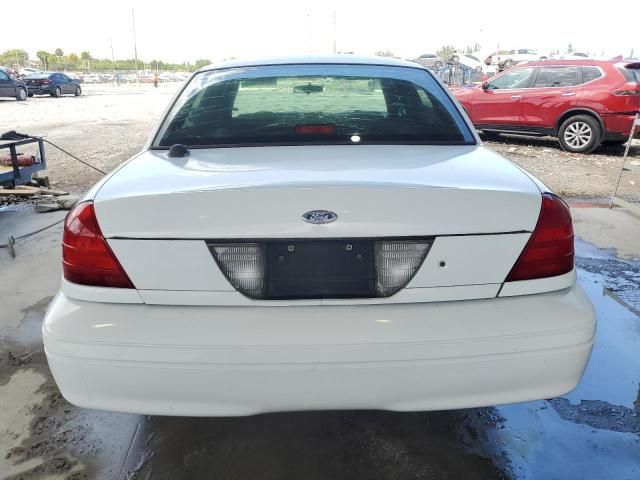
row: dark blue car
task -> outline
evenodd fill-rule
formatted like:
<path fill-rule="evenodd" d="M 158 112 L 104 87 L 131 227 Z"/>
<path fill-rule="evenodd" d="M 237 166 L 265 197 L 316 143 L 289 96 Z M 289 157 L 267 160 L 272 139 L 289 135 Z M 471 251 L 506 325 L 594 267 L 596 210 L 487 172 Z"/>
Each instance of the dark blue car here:
<path fill-rule="evenodd" d="M 27 99 L 27 87 L 23 82 L 11 75 L 9 70 L 2 67 L 0 67 L 0 97 L 13 97 L 20 101 L 23 101 Z"/>
<path fill-rule="evenodd" d="M 82 94 L 80 85 L 63 73 L 49 72 L 32 74 L 25 77 L 25 81 L 28 91 L 28 96 L 31 97 L 34 95 L 50 95 L 54 97 L 60 97 L 65 94 L 71 94 L 78 96 Z"/>

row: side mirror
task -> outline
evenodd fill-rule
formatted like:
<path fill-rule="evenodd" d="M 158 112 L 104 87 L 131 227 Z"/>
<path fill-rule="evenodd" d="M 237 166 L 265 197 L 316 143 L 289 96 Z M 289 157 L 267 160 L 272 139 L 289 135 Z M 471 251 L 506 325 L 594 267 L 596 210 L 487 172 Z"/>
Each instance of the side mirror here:
<path fill-rule="evenodd" d="M 487 90 L 489 89 L 489 85 L 488 82 L 483 82 L 481 85 L 482 90 Z"/>

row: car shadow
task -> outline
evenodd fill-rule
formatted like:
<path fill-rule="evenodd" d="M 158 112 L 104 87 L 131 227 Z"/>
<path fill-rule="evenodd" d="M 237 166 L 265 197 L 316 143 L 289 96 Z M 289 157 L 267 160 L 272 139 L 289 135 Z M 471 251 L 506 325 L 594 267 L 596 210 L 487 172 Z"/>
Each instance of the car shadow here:
<path fill-rule="evenodd" d="M 524 146 L 538 148 L 547 148 L 552 149 L 558 152 L 564 152 L 555 138 L 551 137 L 537 137 L 507 134 L 501 134 L 497 137 L 487 135 L 480 133 L 480 138 L 489 145 L 494 144 L 499 144 L 517 146 Z M 591 154 L 617 156 L 623 156 L 626 145 L 602 145 Z M 630 149 L 630 154 L 640 149 L 640 145 L 633 143 Z"/>
<path fill-rule="evenodd" d="M 489 458 L 492 453 L 470 449 L 468 445 L 482 445 L 487 429 L 495 429 L 501 421 L 492 408 L 482 408 L 442 412 L 400 413 L 380 411 L 342 411 L 278 413 L 232 418 L 145 417 L 129 451 L 128 458 L 121 473 L 124 477 L 173 479 L 192 478 L 210 478 L 214 471 L 216 478 L 243 478 L 280 479 L 284 478 L 372 480 L 394 478 L 465 479 L 509 479 L 509 467 L 495 465 Z"/>

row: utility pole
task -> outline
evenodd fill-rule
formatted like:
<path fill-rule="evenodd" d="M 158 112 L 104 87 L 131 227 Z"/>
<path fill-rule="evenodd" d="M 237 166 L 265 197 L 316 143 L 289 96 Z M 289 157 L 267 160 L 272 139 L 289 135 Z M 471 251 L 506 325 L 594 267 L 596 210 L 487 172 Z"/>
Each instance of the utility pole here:
<path fill-rule="evenodd" d="M 311 9 L 308 9 L 307 11 L 308 37 L 308 44 L 309 54 L 313 53 L 312 52 L 312 42 L 311 15 Z"/>
<path fill-rule="evenodd" d="M 336 54 L 337 52 L 336 40 L 337 28 L 337 23 L 336 18 L 337 14 L 335 9 L 334 8 L 333 15 L 333 53 Z"/>
<path fill-rule="evenodd" d="M 134 10 L 132 7 L 132 24 L 133 28 L 134 50 L 135 59 L 136 71 L 136 83 L 139 87 L 139 73 L 138 64 L 137 47 L 136 36 L 135 23 Z"/>
<path fill-rule="evenodd" d="M 114 77 L 114 81 L 119 87 L 119 83 L 118 78 L 116 75 L 115 63 L 113 45 L 112 40 L 111 38 L 110 45 L 111 49 L 112 65 L 113 73 Z"/>

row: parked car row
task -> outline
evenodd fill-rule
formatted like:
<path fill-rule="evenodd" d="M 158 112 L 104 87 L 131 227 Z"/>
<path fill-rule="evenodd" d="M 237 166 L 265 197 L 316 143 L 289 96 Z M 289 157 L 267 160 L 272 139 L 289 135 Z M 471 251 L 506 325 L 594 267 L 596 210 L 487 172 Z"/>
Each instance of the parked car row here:
<path fill-rule="evenodd" d="M 635 116 L 640 110 L 640 61 L 622 62 L 615 60 L 587 60 L 549 60 L 523 63 L 505 71 L 479 86 L 451 89 L 455 96 L 462 105 L 477 129 L 490 136 L 506 133 L 557 137 L 562 148 L 567 151 L 579 153 L 590 153 L 602 144 L 622 144 L 627 141 Z"/>
<path fill-rule="evenodd" d="M 14 75 L 8 68 L 0 67 L 0 97 L 13 97 L 20 101 L 24 101 L 29 97 L 36 95 L 49 95 L 57 98 L 66 94 L 78 96 L 82 93 L 80 85 L 77 81 L 62 73 L 56 72 L 47 72 L 35 73 L 28 75 L 22 79 Z"/>
<path fill-rule="evenodd" d="M 97 84 L 98 83 L 135 83 L 139 80 L 140 83 L 153 83 L 156 76 L 160 82 L 176 82 L 183 81 L 190 76 L 188 72 L 166 72 L 158 73 L 145 71 L 138 74 L 134 73 L 99 73 L 81 74 L 77 76 L 85 83 Z"/>

